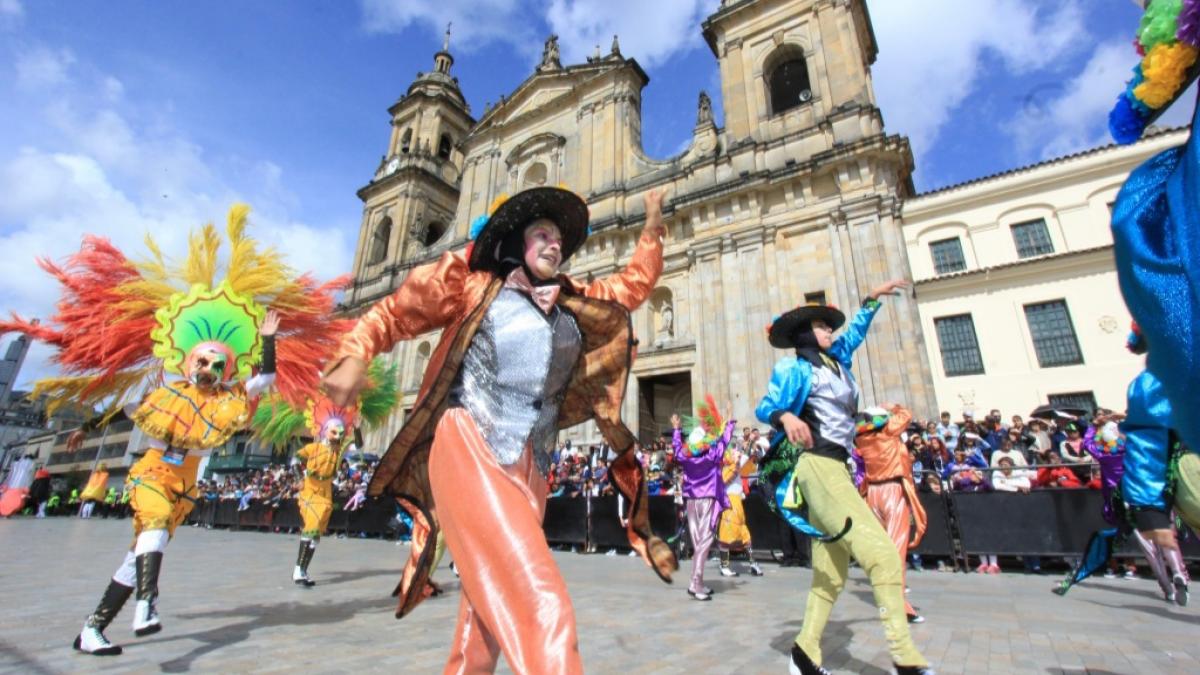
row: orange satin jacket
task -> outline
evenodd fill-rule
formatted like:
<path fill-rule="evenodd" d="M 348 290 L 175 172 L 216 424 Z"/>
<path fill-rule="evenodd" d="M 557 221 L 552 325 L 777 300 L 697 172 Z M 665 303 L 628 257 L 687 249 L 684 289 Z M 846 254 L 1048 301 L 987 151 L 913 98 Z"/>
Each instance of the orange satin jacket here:
<path fill-rule="evenodd" d="M 913 460 L 906 446 L 900 438 L 912 419 L 912 413 L 904 407 L 897 405 L 890 410 L 889 422 L 879 431 L 860 434 L 856 438 L 856 448 L 864 460 L 865 478 L 860 486 L 860 492 L 865 496 L 870 484 L 900 479 L 916 526 L 914 535 L 910 543 L 910 548 L 918 545 L 926 529 L 927 517 L 918 497 L 912 472 Z"/>

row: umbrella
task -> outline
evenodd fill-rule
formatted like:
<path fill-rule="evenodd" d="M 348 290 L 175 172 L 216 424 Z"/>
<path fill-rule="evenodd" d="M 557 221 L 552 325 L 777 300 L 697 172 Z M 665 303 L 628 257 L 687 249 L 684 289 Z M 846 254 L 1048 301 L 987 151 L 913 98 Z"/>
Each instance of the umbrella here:
<path fill-rule="evenodd" d="M 1076 408 L 1061 406 L 1057 406 L 1046 404 L 1038 407 L 1028 415 L 1032 418 L 1052 421 L 1062 419 L 1074 419 L 1085 416 L 1090 412 L 1080 408 Z"/>
<path fill-rule="evenodd" d="M 1112 555 L 1115 540 L 1118 534 L 1118 528 L 1109 528 L 1094 532 L 1090 538 L 1083 556 L 1078 565 L 1058 587 L 1051 590 L 1059 595 L 1065 595 L 1071 587 L 1106 567 Z"/>

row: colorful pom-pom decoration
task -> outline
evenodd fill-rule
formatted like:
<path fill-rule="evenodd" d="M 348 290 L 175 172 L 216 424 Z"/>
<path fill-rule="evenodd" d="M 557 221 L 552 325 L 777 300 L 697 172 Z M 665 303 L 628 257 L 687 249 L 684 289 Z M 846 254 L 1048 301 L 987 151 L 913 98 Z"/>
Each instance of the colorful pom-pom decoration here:
<path fill-rule="evenodd" d="M 1151 0 L 1141 18 L 1134 43 L 1137 53 L 1142 57 L 1138 67 L 1134 69 L 1134 76 L 1110 113 L 1109 120 L 1110 133 L 1118 143 L 1129 144 L 1140 138 L 1151 121 L 1177 98 L 1195 76 L 1194 70 L 1200 45 L 1200 0 Z"/>
<path fill-rule="evenodd" d="M 1109 118 L 1109 130 L 1115 141 L 1120 144 L 1128 144 L 1137 141 L 1145 130 L 1145 121 L 1134 109 L 1126 95 L 1122 94 L 1118 99 L 1117 103 L 1110 113 Z"/>

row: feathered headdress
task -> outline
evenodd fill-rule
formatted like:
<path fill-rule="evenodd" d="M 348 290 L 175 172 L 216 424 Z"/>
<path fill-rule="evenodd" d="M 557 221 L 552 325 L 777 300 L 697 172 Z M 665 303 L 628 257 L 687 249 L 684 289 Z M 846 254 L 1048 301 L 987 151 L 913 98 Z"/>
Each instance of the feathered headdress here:
<path fill-rule="evenodd" d="M 1133 76 L 1120 96 L 1109 117 L 1110 130 L 1116 142 L 1124 144 L 1136 141 L 1150 124 L 1182 93 L 1197 75 L 1197 57 L 1200 46 L 1200 0 L 1149 0 L 1140 23 L 1134 45 L 1142 59 L 1133 70 Z"/>
<path fill-rule="evenodd" d="M 877 407 L 873 407 L 862 411 L 856 416 L 856 422 L 855 431 L 856 435 L 882 430 L 887 424 L 891 414 L 885 409 Z"/>
<path fill-rule="evenodd" d="M 307 392 L 315 390 L 320 375 L 314 366 L 327 360 L 352 322 L 333 318 L 334 294 L 348 283 L 348 275 L 321 285 L 309 274 L 296 276 L 274 249 L 262 248 L 244 232 L 249 206 L 236 203 L 228 213 L 227 232 L 230 250 L 223 277 L 218 283 L 220 235 L 211 223 L 191 235 L 188 255 L 181 266 L 170 265 L 153 239 L 146 236 L 149 258 L 131 261 L 105 238 L 87 235 L 80 250 L 61 266 L 41 258 L 38 265 L 57 278 L 64 289 L 53 318 L 40 324 L 13 315 L 10 321 L 0 323 L 0 334 L 19 331 L 56 347 L 53 359 L 66 374 L 36 382 L 34 396 L 46 394 L 50 414 L 66 403 L 79 403 L 90 407 L 108 401 L 110 413 L 139 398 L 145 388 L 160 385 L 166 373 L 181 374 L 189 351 L 202 343 L 219 343 L 233 355 L 227 374 L 246 376 L 262 351 L 258 328 L 267 307 L 281 314 L 275 388 L 283 399 L 301 406 Z"/>
<path fill-rule="evenodd" d="M 370 428 L 378 427 L 388 416 L 400 400 L 396 386 L 397 368 L 376 357 L 368 368 L 368 385 L 361 391 L 357 407 L 345 408 L 334 405 L 328 398 L 320 395 L 308 399 L 302 407 L 293 406 L 276 396 L 269 397 L 257 409 L 250 425 L 257 437 L 273 445 L 284 445 L 288 440 L 305 435 L 320 439 L 324 426 L 334 419 L 340 420 L 348 431 L 360 420 Z"/>
<path fill-rule="evenodd" d="M 725 423 L 716 404 L 714 397 L 710 394 L 706 394 L 704 403 L 697 407 L 697 413 L 696 417 L 683 416 L 681 428 L 686 437 L 688 448 L 695 452 L 707 451 L 718 439 L 723 432 Z"/>

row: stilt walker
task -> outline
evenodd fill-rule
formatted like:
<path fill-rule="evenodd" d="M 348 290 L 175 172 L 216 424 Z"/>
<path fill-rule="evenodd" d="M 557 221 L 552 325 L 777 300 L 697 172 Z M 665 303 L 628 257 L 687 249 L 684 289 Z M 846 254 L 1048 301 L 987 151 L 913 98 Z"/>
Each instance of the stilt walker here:
<path fill-rule="evenodd" d="M 906 570 L 909 550 L 917 548 L 927 528 L 927 516 L 918 496 L 913 475 L 913 460 L 901 436 L 911 421 L 912 413 L 901 405 L 892 405 L 889 409 L 877 408 L 868 409 L 860 414 L 856 427 L 856 439 L 857 449 L 864 462 L 864 478 L 859 488 L 868 505 L 885 529 L 900 556 L 902 571 Z M 908 623 L 923 623 L 924 619 L 909 602 L 905 594 L 905 611 Z"/>
<path fill-rule="evenodd" d="M 585 285 L 558 271 L 588 237 L 586 202 L 567 190 L 542 186 L 499 201 L 470 227 L 473 240 L 467 251 L 447 252 L 440 260 L 412 270 L 398 289 L 363 315 L 344 341 L 324 382 L 333 401 L 348 405 L 362 386 L 368 361 L 397 343 L 440 328 L 443 333 L 427 368 L 416 406 L 379 465 L 367 492 L 404 497 L 415 510 L 412 555 L 400 581 L 398 617 L 406 615 L 426 596 L 438 532 L 444 531 L 464 588 L 447 673 L 494 671 L 501 652 L 514 673 L 573 673 L 582 671 L 573 608 L 542 531 L 547 472 L 557 430 L 592 419 L 618 456 L 611 471 L 614 483 L 631 503 L 628 533 L 631 545 L 664 580 L 678 566 L 669 546 L 649 531 L 646 483 L 632 452 L 634 437 L 619 419 L 635 343 L 629 314 L 650 295 L 662 270 L 661 194 L 652 191 L 646 198 L 646 225 L 626 269 Z"/>
<path fill-rule="evenodd" d="M 320 540 L 328 526 L 333 509 L 333 482 L 344 455 L 353 454 L 354 444 L 348 441 L 360 420 L 372 429 L 388 418 L 398 401 L 396 368 L 377 358 L 373 361 L 369 370 L 369 383 L 363 390 L 357 408 L 339 407 L 324 396 L 318 395 L 309 399 L 302 411 L 293 408 L 280 398 L 272 397 L 257 407 L 252 424 L 257 437 L 275 447 L 286 446 L 290 440 L 303 436 L 311 441 L 297 451 L 296 456 L 305 466 L 305 479 L 297 500 L 302 523 L 298 554 L 292 575 L 294 584 L 307 588 L 316 585 L 307 572 Z"/>
<path fill-rule="evenodd" d="M 821 666 L 820 640 L 833 607 L 846 582 L 851 555 L 869 576 L 895 668 L 899 674 L 931 672 L 912 640 L 906 620 L 901 559 L 886 531 L 856 490 L 845 463 L 854 444 L 859 390 L 850 372 L 852 355 L 865 339 L 870 323 L 881 306 L 878 298 L 909 286 L 905 281 L 891 281 L 871 290 L 847 330 L 834 341 L 833 332 L 845 324 L 845 315 L 833 306 L 802 305 L 777 317 L 768 330 L 769 341 L 775 348 L 795 350 L 795 355 L 780 360 L 775 367 L 766 393 L 755 411 L 759 419 L 779 430 L 775 443 L 786 442 L 801 448 L 793 474 L 777 493 L 789 521 L 807 534 L 839 533 L 813 542 L 813 587 L 808 596 L 803 624 L 791 652 L 790 672 L 806 675 L 828 673 Z"/>
<path fill-rule="evenodd" d="M 251 402 L 275 382 L 281 397 L 303 402 L 303 392 L 315 389 L 319 364 L 326 359 L 347 322 L 330 319 L 334 292 L 345 280 L 320 286 L 308 276 L 295 278 L 274 252 L 260 250 L 244 231 L 248 207 L 236 204 L 229 213 L 228 232 L 231 248 L 223 282 L 216 283 L 220 237 L 212 224 L 193 234 L 188 259 L 180 267 L 169 266 L 151 239 L 149 260 L 131 261 L 102 237 L 85 236 L 83 247 L 63 268 L 44 260 L 41 265 L 65 287 L 55 317 L 47 324 L 15 320 L 0 324 L 0 332 L 19 331 L 57 347 L 55 361 L 68 375 L 38 381 L 33 396 L 47 395 L 50 414 L 63 404 L 110 405 L 105 413 L 72 436 L 68 446 L 77 448 L 87 432 L 124 412 L 146 436 L 149 448 L 128 474 L 126 489 L 132 492 L 134 540 L 96 607 L 73 642 L 76 650 L 95 655 L 118 655 L 122 649 L 105 638 L 104 631 L 132 595 L 136 600 L 132 631 L 140 637 L 162 629 L 157 607 L 159 575 L 167 542 L 195 504 L 198 462 L 249 422 Z M 275 335 L 282 320 L 288 336 L 276 357 Z"/>
<path fill-rule="evenodd" d="M 714 591 L 703 583 L 704 564 L 714 540 L 715 532 L 722 513 L 729 508 L 729 497 L 722 480 L 721 469 L 725 453 L 736 427 L 736 420 L 723 421 L 711 396 L 707 396 L 696 417 L 687 419 L 686 443 L 684 421 L 677 415 L 672 416 L 674 460 L 682 469 L 686 513 L 693 550 L 693 569 L 687 593 L 698 601 L 710 601 Z"/>

